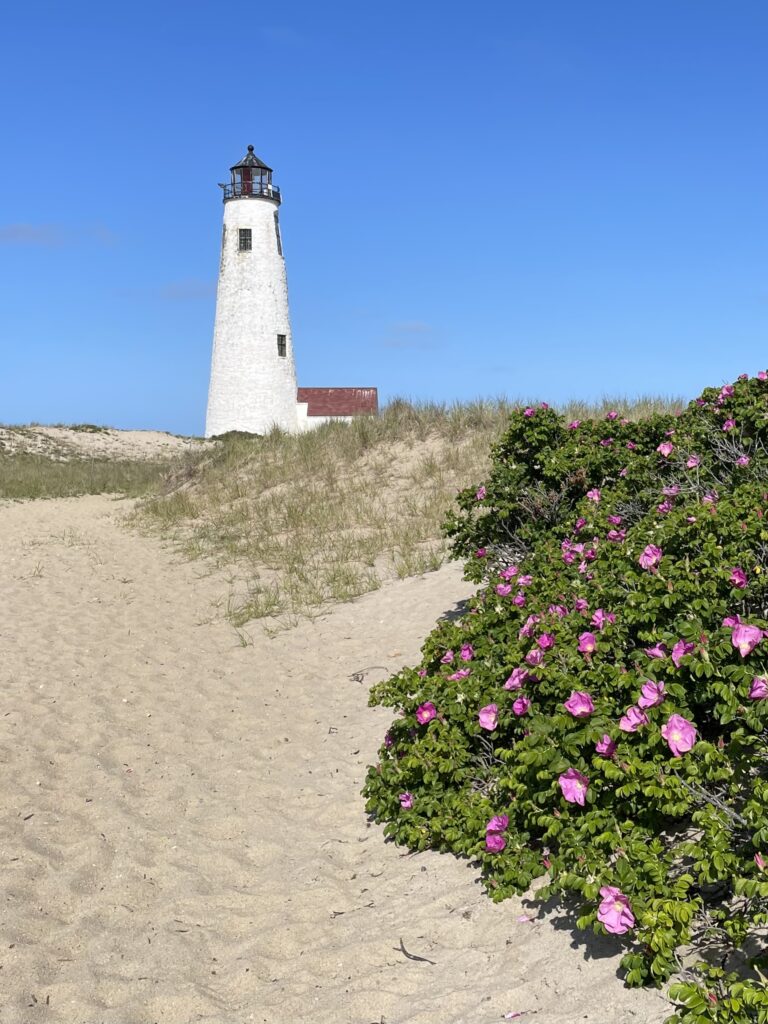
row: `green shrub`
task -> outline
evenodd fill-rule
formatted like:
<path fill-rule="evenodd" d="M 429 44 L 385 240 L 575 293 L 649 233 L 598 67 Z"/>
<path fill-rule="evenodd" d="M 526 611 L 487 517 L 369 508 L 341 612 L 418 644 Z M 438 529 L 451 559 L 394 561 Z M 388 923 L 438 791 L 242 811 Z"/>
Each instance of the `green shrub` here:
<path fill-rule="evenodd" d="M 636 424 L 614 415 L 570 424 L 545 406 L 517 411 L 492 454 L 492 470 L 484 484 L 462 491 L 446 526 L 456 556 L 466 559 L 466 576 L 480 587 L 460 619 L 439 624 L 424 644 L 422 663 L 373 688 L 371 701 L 399 710 L 365 784 L 368 809 L 397 843 L 452 852 L 479 862 L 487 889 L 495 900 L 525 891 L 536 877 L 549 874 L 538 895 L 578 901 L 578 927 L 621 936 L 628 947 L 623 960 L 628 984 L 663 983 L 677 967 L 680 947 L 692 948 L 718 968 L 731 965 L 751 934 L 768 920 L 768 779 L 766 650 L 768 619 L 768 374 L 708 390 L 679 414 L 656 414 Z M 713 979 L 699 972 L 682 994 L 679 1022 L 766 1020 L 768 997 L 762 982 L 719 978 L 717 1007 L 708 996 Z M 698 992 L 722 1016 L 691 1015 L 684 1002 Z M 740 1008 L 722 1017 L 727 991 Z M 750 995 L 734 995 L 729 986 L 745 984 Z"/>

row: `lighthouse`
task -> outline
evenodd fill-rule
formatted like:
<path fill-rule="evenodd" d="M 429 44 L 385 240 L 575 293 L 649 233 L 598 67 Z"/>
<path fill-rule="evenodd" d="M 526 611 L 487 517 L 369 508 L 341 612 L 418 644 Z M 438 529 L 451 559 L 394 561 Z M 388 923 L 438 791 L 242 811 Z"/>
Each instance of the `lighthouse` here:
<path fill-rule="evenodd" d="M 231 182 L 222 185 L 224 206 L 220 264 L 217 292 L 213 350 L 205 432 L 206 438 L 235 430 L 264 435 L 276 426 L 291 434 L 300 430 L 296 375 L 289 315 L 286 271 L 279 225 L 280 190 L 272 181 L 273 170 L 256 156 L 250 144 L 246 156 L 230 168 Z"/>

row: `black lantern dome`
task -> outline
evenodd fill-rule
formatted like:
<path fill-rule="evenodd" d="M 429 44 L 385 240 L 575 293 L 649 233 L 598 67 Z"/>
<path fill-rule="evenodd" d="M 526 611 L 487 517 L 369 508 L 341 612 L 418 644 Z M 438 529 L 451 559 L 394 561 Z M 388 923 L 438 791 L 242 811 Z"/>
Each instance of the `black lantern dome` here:
<path fill-rule="evenodd" d="M 237 163 L 230 168 L 231 176 L 231 183 L 219 185 L 224 191 L 224 201 L 242 198 L 266 198 L 281 203 L 280 189 L 272 184 L 272 169 L 255 155 L 253 146 L 249 144 L 247 154 Z"/>

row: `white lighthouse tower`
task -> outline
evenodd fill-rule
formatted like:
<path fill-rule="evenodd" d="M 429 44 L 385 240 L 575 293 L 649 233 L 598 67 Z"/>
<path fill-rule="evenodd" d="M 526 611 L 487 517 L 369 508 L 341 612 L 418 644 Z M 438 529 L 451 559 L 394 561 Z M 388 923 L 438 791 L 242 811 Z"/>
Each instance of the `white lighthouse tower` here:
<path fill-rule="evenodd" d="M 254 154 L 254 147 L 249 145 L 247 155 L 231 168 L 231 182 L 223 186 L 224 210 L 220 268 L 217 293 L 213 351 L 205 433 L 207 438 L 234 430 L 263 434 L 276 426 L 291 433 L 298 431 L 297 386 L 289 317 L 287 284 L 278 217 L 281 196 L 279 188 L 272 184 L 272 170 Z"/>

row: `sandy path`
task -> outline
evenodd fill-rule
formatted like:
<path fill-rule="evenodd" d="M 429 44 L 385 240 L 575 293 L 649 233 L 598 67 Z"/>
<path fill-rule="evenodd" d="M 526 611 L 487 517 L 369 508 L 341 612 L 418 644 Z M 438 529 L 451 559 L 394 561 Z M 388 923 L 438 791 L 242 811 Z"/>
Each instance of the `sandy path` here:
<path fill-rule="evenodd" d="M 434 854 L 406 856 L 367 822 L 358 790 L 388 721 L 388 712 L 366 708 L 367 686 L 349 679 L 354 671 L 373 664 L 395 668 L 413 658 L 432 623 L 468 591 L 455 568 L 390 586 L 270 641 L 254 629 L 254 646 L 242 647 L 220 612 L 227 584 L 193 564 L 180 563 L 155 541 L 128 533 L 115 522 L 125 506 L 101 497 L 7 505 L 0 508 L 0 743 L 3 798 L 0 810 L 3 910 L 0 926 L 0 1023 L 141 1024 L 201 1021 L 336 1024 L 486 1024 L 514 1011 L 528 1011 L 523 1024 L 661 1022 L 668 1011 L 658 993 L 625 991 L 616 979 L 615 946 L 571 949 L 572 935 L 544 920 L 521 924 L 516 901 L 495 905 L 483 895 L 471 866 Z M 407 949 L 435 961 L 435 965 L 407 960 L 397 949 L 401 936 Z"/>

